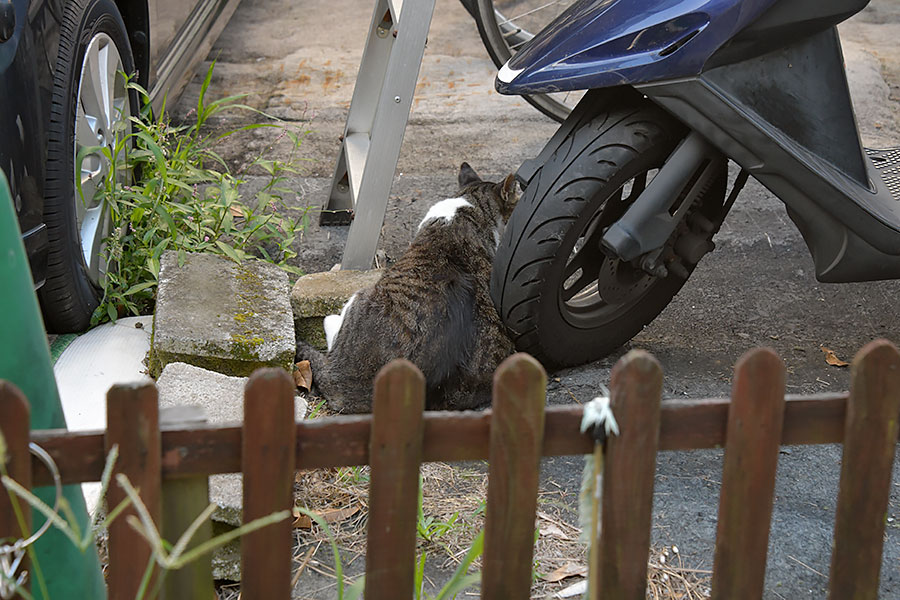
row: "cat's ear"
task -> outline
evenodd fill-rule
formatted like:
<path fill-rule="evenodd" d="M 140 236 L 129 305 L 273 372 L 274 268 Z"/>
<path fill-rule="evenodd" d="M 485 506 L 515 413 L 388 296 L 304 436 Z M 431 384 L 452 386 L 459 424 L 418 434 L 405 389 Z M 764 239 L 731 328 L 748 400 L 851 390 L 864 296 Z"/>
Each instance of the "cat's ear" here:
<path fill-rule="evenodd" d="M 501 201 L 501 212 L 505 219 L 509 217 L 518 200 L 518 196 L 517 183 L 515 174 L 510 174 L 498 185 L 499 189 L 499 194 Z"/>
<path fill-rule="evenodd" d="M 478 174 L 472 168 L 467 162 L 463 162 L 460 167 L 458 178 L 460 188 L 464 188 L 471 184 L 481 182 L 482 180 Z"/>

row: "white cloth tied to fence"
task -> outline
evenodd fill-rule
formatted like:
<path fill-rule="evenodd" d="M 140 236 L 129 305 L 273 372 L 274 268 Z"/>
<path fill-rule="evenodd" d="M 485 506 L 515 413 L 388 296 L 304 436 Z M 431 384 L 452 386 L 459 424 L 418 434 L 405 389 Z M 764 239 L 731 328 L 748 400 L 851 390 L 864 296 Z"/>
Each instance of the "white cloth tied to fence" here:
<path fill-rule="evenodd" d="M 606 436 L 619 434 L 619 430 L 618 425 L 610 405 L 610 400 L 608 396 L 600 396 L 593 399 L 584 405 L 582 421 L 580 427 L 581 432 L 583 433 L 598 426 L 603 426 L 606 434 Z"/>

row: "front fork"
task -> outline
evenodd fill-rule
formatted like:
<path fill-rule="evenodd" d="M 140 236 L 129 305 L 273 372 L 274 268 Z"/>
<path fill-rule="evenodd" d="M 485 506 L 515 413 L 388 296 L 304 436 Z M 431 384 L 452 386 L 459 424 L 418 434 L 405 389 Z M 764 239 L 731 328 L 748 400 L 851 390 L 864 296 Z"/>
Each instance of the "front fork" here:
<path fill-rule="evenodd" d="M 715 181 L 728 159 L 695 131 L 691 131 L 677 147 L 647 186 L 622 216 L 605 231 L 600 243 L 606 256 L 634 264 L 655 277 L 665 278 L 671 270 L 686 279 L 690 271 L 683 265 L 696 265 L 704 255 L 714 249 L 711 239 L 718 230 L 747 179 L 747 172 L 742 170 L 734 182 L 732 189 L 721 210 L 712 220 L 697 212 L 691 213 L 691 209 Z M 522 165 L 516 175 L 524 188 L 536 172 L 569 133 L 592 114 L 593 110 L 605 103 L 627 100 L 629 95 L 639 97 L 639 93 L 629 87 L 590 90 L 538 156 Z M 665 260 L 666 244 L 690 213 L 686 225 L 679 234 L 672 249 L 679 260 Z"/>
<path fill-rule="evenodd" d="M 662 278 L 668 276 L 668 267 L 661 258 L 667 242 L 689 213 L 693 205 L 705 194 L 721 171 L 728 159 L 715 149 L 697 132 L 691 131 L 671 155 L 647 187 L 621 217 L 607 229 L 600 243 L 606 255 L 625 261 L 638 261 L 639 266 L 649 274 Z M 703 256 L 715 248 L 711 238 L 718 230 L 747 179 L 747 173 L 743 170 L 735 181 L 730 194 L 718 215 L 712 221 L 699 213 L 691 216 L 690 225 L 678 237 L 673 249 L 675 254 L 683 262 L 671 261 L 667 265 L 685 279 L 689 274 L 684 264 L 696 265 Z"/>

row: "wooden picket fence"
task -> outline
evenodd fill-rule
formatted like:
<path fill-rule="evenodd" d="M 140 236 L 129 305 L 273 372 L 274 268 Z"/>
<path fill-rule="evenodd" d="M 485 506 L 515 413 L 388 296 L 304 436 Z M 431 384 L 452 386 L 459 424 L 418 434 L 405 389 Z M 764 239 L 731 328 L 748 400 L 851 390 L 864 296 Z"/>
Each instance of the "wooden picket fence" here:
<path fill-rule="evenodd" d="M 243 426 L 186 425 L 159 429 L 156 388 L 151 384 L 115 386 L 108 393 L 108 429 L 98 432 L 29 431 L 27 402 L 13 386 L 0 382 L 0 426 L 11 452 L 10 475 L 26 486 L 52 483 L 46 467 L 28 455 L 29 437 L 55 459 L 64 483 L 99 481 L 108 449 L 120 447 L 116 471 L 128 475 L 157 523 L 168 485 L 217 473 L 244 473 L 244 522 L 292 507 L 295 470 L 370 464 L 366 600 L 412 598 L 418 473 L 422 461 L 490 460 L 481 598 L 500 600 L 529 599 L 540 457 L 593 453 L 594 439 L 580 432 L 581 406 L 545 406 L 546 373 L 532 357 L 517 354 L 503 363 L 495 375 L 493 409 L 482 412 L 423 413 L 425 386 L 421 373 L 407 361 L 395 361 L 383 369 L 375 383 L 372 415 L 335 417 L 293 422 L 294 384 L 282 370 L 261 370 L 252 376 L 246 388 Z M 761 598 L 779 445 L 843 443 L 843 457 L 830 578 L 830 598 L 876 598 L 889 489 L 900 413 L 900 354 L 891 343 L 879 339 L 863 348 L 853 362 L 850 394 L 784 397 L 785 365 L 770 349 L 748 352 L 736 365 L 731 399 L 669 400 L 661 403 L 663 376 L 658 362 L 646 352 L 632 351 L 614 366 L 609 387 L 620 434 L 607 440 L 602 502 L 602 528 L 594 558 L 600 598 L 642 600 L 646 592 L 654 471 L 657 451 L 725 447 L 712 591 L 714 599 Z M 291 522 L 287 520 L 246 535 L 242 542 L 243 600 L 291 598 Z M 108 583 L 112 600 L 133 598 L 151 554 L 147 544 L 121 517 L 110 525 Z M 0 493 L 0 537 L 17 534 L 8 499 Z M 109 490 L 110 507 L 125 496 L 115 484 Z M 171 597 L 200 597 L 187 590 Z"/>

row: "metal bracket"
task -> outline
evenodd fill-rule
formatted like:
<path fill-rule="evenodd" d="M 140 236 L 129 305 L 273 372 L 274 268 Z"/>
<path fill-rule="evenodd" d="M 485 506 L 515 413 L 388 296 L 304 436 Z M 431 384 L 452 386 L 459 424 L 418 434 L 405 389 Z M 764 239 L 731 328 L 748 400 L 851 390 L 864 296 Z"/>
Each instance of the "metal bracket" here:
<path fill-rule="evenodd" d="M 387 203 L 411 106 L 433 12 L 435 0 L 377 0 L 358 74 L 332 182 L 329 199 L 320 219 L 322 225 L 351 225 L 341 264 L 342 269 L 367 269 L 371 267 L 384 218 Z"/>

